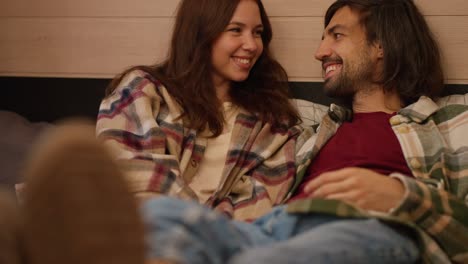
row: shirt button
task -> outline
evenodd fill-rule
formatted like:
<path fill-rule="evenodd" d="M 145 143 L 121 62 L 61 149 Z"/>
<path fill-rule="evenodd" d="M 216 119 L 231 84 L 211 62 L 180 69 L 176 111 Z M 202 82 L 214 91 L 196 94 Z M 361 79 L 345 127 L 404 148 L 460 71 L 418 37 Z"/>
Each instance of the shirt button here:
<path fill-rule="evenodd" d="M 410 160 L 410 166 L 414 169 L 420 169 L 422 166 L 418 159 L 414 158 Z"/>
<path fill-rule="evenodd" d="M 398 116 L 392 116 L 394 117 L 390 118 L 390 124 L 394 126 L 397 125 L 401 124 L 400 119 Z"/>
<path fill-rule="evenodd" d="M 400 126 L 402 127 L 398 127 L 397 130 L 399 133 L 404 134 L 409 133 L 409 128 L 406 126 Z"/>

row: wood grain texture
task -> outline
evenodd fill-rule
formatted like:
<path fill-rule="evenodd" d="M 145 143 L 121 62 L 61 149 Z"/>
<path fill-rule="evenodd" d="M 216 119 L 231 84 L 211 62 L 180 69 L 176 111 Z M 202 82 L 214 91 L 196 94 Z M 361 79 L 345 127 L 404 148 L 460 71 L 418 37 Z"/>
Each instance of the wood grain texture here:
<path fill-rule="evenodd" d="M 135 0 L 131 1 L 125 0 L 82 0 L 78 1 L 74 0 L 0 0 L 0 16 L 11 16 L 70 17 L 87 17 L 91 16 L 118 17 L 126 17 L 130 16 L 135 17 L 172 17 L 180 0 Z M 263 0 L 265 6 L 270 16 L 323 16 L 326 10 L 333 0 Z M 425 15 L 468 15 L 468 3 L 464 0 L 415 0 L 415 2 L 421 9 Z"/>
<path fill-rule="evenodd" d="M 0 76 L 24 76 L 109 78 L 131 65 L 142 64 L 151 64 L 164 58 L 167 50 L 173 22 L 173 16 L 178 0 L 102 0 L 98 1 L 90 0 L 73 1 L 69 0 L 18 0 L 14 1 L 0 0 Z M 322 32 L 323 14 L 333 0 L 263 0 L 270 15 L 274 29 L 273 51 L 277 58 L 285 67 L 293 81 L 321 81 L 320 65 L 314 58 L 314 53 L 319 43 Z M 468 2 L 460 0 L 437 1 L 433 0 L 415 0 L 421 7 L 439 42 L 443 51 L 448 83 L 468 83 L 468 26 Z"/>
<path fill-rule="evenodd" d="M 0 59 L 0 75 L 18 75 L 23 72 L 37 76 L 72 76 L 109 77 L 129 66 L 136 64 L 150 64 L 162 59 L 166 52 L 168 45 L 169 34 L 172 26 L 172 18 L 133 18 L 129 19 L 107 18 L 11 18 L 7 19 L 0 19 Z"/>

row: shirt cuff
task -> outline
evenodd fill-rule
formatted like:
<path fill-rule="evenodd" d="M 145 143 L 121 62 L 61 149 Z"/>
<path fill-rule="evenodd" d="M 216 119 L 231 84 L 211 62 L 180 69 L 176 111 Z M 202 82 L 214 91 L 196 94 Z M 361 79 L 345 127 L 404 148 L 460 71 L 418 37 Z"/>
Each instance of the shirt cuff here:
<path fill-rule="evenodd" d="M 407 183 L 405 180 L 408 176 L 405 175 L 400 173 L 392 173 L 388 176 L 390 177 L 398 180 L 403 184 L 405 191 L 404 195 L 397 205 L 394 207 L 389 209 L 387 213 L 391 215 L 394 215 L 394 212 L 401 207 L 408 198 L 410 194 L 409 188 Z"/>

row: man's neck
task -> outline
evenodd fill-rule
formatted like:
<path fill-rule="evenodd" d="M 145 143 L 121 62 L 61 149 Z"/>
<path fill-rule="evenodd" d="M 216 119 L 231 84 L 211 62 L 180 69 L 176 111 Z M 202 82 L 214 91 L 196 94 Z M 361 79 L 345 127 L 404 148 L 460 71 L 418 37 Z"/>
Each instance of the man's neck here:
<path fill-rule="evenodd" d="M 358 91 L 354 96 L 353 101 L 352 108 L 355 113 L 381 112 L 389 113 L 393 113 L 399 111 L 402 107 L 402 102 L 399 96 L 394 92 L 385 92 L 381 87 L 376 87 L 376 88 Z"/>

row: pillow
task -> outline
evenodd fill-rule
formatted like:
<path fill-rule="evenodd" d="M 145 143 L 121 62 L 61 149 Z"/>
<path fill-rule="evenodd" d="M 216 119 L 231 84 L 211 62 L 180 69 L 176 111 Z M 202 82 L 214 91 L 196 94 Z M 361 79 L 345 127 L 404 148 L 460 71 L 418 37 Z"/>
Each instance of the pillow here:
<path fill-rule="evenodd" d="M 299 115 L 302 121 L 302 126 L 306 126 L 307 127 L 311 126 L 318 125 L 323 117 L 327 112 L 329 107 L 324 105 L 319 104 L 304 100 L 300 99 L 292 99 L 291 101 L 293 105 L 295 105 L 299 113 Z"/>
<path fill-rule="evenodd" d="M 9 189 L 13 191 L 15 183 L 21 182 L 20 175 L 21 175 L 22 165 L 28 153 L 31 146 L 38 136 L 46 130 L 51 124 L 44 122 L 40 122 L 32 123 L 20 115 L 14 112 L 0 110 L 0 166 L 1 170 L 0 175 L 0 184 L 5 186 Z"/>

